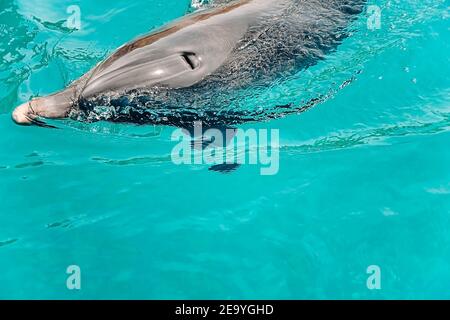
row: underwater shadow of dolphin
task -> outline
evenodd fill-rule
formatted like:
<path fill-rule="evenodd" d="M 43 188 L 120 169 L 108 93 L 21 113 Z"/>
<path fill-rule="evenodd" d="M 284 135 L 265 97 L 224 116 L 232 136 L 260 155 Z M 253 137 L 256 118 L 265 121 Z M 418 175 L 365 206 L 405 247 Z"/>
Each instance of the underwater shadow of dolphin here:
<path fill-rule="evenodd" d="M 280 77 L 287 77 L 324 59 L 326 54 L 334 50 L 347 35 L 345 31 L 348 25 L 363 9 L 366 0 L 243 0 L 238 1 L 216 0 L 216 5 L 189 15 L 122 46 L 109 57 L 64 90 L 48 96 L 35 99 L 21 105 L 14 110 L 12 116 L 16 123 L 24 125 L 49 126 L 41 118 L 70 118 L 81 121 L 90 122 L 101 120 L 142 124 L 159 124 L 190 128 L 195 121 L 201 121 L 208 126 L 238 124 L 244 122 L 267 120 L 301 112 L 324 100 L 323 96 L 311 100 L 302 106 L 284 105 L 265 110 L 235 110 L 223 109 L 230 96 L 252 87 L 268 86 Z"/>

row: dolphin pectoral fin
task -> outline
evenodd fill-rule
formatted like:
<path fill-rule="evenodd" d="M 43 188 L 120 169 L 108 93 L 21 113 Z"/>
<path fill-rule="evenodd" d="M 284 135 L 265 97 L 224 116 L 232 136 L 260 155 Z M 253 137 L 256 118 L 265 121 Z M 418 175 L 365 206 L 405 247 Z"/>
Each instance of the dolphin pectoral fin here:
<path fill-rule="evenodd" d="M 58 119 L 67 117 L 73 105 L 73 99 L 75 92 L 75 88 L 71 87 L 68 89 L 52 95 L 45 97 L 34 99 L 19 106 L 12 112 L 12 117 L 16 124 L 23 125 L 35 125 L 50 128 L 55 128 L 57 127 L 45 123 L 41 118 Z"/>
<path fill-rule="evenodd" d="M 207 170 L 221 173 L 226 174 L 230 173 L 234 171 L 241 166 L 239 165 L 241 164 L 234 163 L 228 164 L 230 163 L 222 163 L 224 164 L 214 165 Z"/>
<path fill-rule="evenodd" d="M 191 140 L 191 148 L 195 150 L 196 149 L 200 150 L 204 150 L 208 148 L 214 141 L 212 138 L 206 138 L 202 137 L 200 138 Z"/>

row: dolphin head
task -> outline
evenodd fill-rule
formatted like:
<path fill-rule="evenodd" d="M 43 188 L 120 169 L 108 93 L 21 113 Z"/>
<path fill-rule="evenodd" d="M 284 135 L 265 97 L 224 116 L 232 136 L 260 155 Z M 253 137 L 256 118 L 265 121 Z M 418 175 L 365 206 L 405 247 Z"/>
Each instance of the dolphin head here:
<path fill-rule="evenodd" d="M 159 87 L 172 89 L 188 87 L 198 83 L 221 66 L 226 60 L 236 46 L 238 42 L 247 29 L 247 22 L 235 17 L 236 23 L 223 23 L 224 16 L 216 13 L 207 13 L 194 15 L 189 18 L 171 24 L 160 30 L 135 40 L 123 46 L 102 63 L 95 68 L 86 83 L 81 93 L 82 97 L 88 99 L 110 92 L 118 93 L 132 89 Z"/>
<path fill-rule="evenodd" d="M 249 9 L 233 10 L 245 6 L 251 0 L 241 0 L 230 5 L 193 14 L 172 23 L 156 31 L 128 43 L 116 50 L 113 54 L 66 89 L 53 95 L 39 98 L 23 104 L 16 108 L 11 116 L 17 124 L 37 124 L 38 117 L 51 118 L 63 118 L 67 116 L 79 100 L 92 100 L 110 95 L 121 95 L 135 89 L 144 89 L 161 88 L 174 89 L 190 87 L 201 81 L 220 67 L 225 62 L 249 27 L 251 19 L 243 17 Z"/>

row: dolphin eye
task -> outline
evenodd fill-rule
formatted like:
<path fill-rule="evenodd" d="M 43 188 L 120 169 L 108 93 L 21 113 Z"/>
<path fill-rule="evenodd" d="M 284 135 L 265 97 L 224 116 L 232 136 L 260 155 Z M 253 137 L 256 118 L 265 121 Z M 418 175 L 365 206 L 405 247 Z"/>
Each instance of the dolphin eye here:
<path fill-rule="evenodd" d="M 190 66 L 192 70 L 194 70 L 200 66 L 200 60 L 196 55 L 195 53 L 190 52 L 186 52 L 182 54 L 182 57 L 189 66 Z"/>

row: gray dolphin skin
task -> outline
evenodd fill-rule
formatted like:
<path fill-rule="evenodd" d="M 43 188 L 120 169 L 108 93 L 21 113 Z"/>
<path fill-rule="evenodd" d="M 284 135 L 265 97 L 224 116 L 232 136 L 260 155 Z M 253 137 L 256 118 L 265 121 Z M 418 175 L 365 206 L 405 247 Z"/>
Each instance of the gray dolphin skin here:
<path fill-rule="evenodd" d="M 236 1 L 216 0 L 209 8 L 188 15 L 153 32 L 122 46 L 110 56 L 64 90 L 49 96 L 37 98 L 21 105 L 14 110 L 12 116 L 16 123 L 26 125 L 34 124 L 46 126 L 41 118 L 70 118 L 81 121 L 91 122 L 100 120 L 144 124 L 161 124 L 187 127 L 195 121 L 202 121 L 208 124 L 234 124 L 253 120 L 270 119 L 272 115 L 261 112 L 257 115 L 253 112 L 245 113 L 224 108 L 234 94 L 252 87 L 268 86 L 280 77 L 288 77 L 303 69 L 315 64 L 336 48 L 346 36 L 347 25 L 363 10 L 365 0 L 244 0 Z M 301 112 L 305 107 L 295 107 L 288 105 L 278 107 L 295 112 Z"/>

